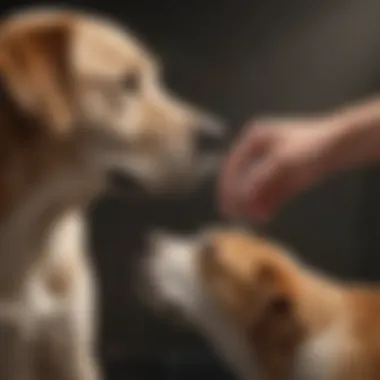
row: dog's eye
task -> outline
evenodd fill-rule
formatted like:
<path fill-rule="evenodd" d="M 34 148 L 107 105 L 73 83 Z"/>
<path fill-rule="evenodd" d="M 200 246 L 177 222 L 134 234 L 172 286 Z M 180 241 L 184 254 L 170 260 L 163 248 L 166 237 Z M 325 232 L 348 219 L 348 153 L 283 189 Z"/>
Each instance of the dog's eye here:
<path fill-rule="evenodd" d="M 140 76 L 136 73 L 128 73 L 122 78 L 121 85 L 123 89 L 124 90 L 130 92 L 136 92 L 140 89 L 141 85 L 141 80 Z"/>

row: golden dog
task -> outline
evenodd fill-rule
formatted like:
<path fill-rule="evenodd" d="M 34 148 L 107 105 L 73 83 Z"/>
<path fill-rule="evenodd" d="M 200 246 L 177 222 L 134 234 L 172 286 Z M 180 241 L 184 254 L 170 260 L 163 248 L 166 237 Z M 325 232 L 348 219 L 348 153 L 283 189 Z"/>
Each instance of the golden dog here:
<path fill-rule="evenodd" d="M 174 307 L 183 313 L 186 319 L 195 324 L 240 378 L 244 380 L 264 379 L 269 380 L 380 380 L 380 290 L 369 286 L 340 283 L 313 271 L 298 261 L 283 247 L 260 237 L 250 235 L 242 231 L 223 228 L 186 239 L 162 234 L 154 237 L 148 261 L 148 276 L 157 302 Z"/>
<path fill-rule="evenodd" d="M 223 133 L 222 127 L 200 111 L 172 96 L 161 83 L 159 65 L 139 41 L 113 22 L 102 18 L 71 10 L 31 10 L 18 13 L 3 20 L 0 26 L 0 113 L 1 117 L 0 150 L 0 380 L 56 379 L 69 380 L 94 380 L 100 377 L 93 350 L 96 323 L 95 294 L 90 262 L 85 254 L 85 233 L 82 221 L 82 211 L 90 201 L 106 188 L 109 172 L 127 178 L 154 195 L 189 189 L 212 171 L 218 155 L 218 144 Z"/>

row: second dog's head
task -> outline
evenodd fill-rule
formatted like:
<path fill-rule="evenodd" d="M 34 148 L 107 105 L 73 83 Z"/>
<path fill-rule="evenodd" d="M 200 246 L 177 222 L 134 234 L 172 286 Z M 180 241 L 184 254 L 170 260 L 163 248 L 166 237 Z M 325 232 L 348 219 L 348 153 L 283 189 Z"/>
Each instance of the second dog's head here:
<path fill-rule="evenodd" d="M 219 229 L 188 238 L 184 238 L 161 234 L 153 236 L 147 268 L 152 297 L 156 304 L 167 305 L 175 309 L 204 334 L 242 379 L 253 379 L 258 368 L 271 368 L 282 378 L 279 374 L 285 374 L 292 362 L 292 356 L 302 334 L 303 326 L 299 316 L 299 308 L 303 298 L 302 292 L 307 289 L 308 278 L 297 263 L 280 247 L 260 237 L 251 235 L 239 230 Z M 256 365 L 260 359 L 260 366 Z"/>

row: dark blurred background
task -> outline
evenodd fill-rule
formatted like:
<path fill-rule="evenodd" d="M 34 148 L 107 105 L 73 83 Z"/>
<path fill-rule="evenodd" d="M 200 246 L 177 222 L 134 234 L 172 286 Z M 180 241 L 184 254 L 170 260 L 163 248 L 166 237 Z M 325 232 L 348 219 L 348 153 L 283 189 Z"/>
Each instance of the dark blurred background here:
<path fill-rule="evenodd" d="M 183 96 L 225 117 L 236 133 L 246 119 L 266 114 L 288 114 L 325 111 L 379 91 L 380 82 L 380 2 L 376 0 L 194 0 L 190 1 L 180 0 L 88 0 L 63 3 L 86 9 L 103 12 L 126 24 L 139 35 L 164 62 L 166 77 L 170 87 Z M 152 378 L 181 379 L 198 377 L 222 379 L 227 373 L 212 356 L 201 338 L 191 331 L 156 316 L 136 297 L 136 264 L 142 254 L 145 232 L 158 225 L 176 231 L 190 231 L 218 220 L 213 191 L 211 187 L 182 201 L 145 202 L 131 204 L 126 200 L 102 199 L 90 212 L 92 227 L 92 243 L 101 283 L 102 317 L 100 352 L 111 379 L 148 379 Z M 272 235 L 297 249 L 311 264 L 341 278 L 375 280 L 380 278 L 379 173 L 375 167 L 336 177 L 288 204 L 269 228 Z M 27 4 L 15 1 L 4 0 L 2 11 Z"/>

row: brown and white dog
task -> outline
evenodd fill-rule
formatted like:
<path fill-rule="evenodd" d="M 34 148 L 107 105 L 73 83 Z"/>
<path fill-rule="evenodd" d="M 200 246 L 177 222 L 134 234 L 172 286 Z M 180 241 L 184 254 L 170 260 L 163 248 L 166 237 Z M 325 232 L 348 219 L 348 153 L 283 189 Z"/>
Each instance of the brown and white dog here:
<path fill-rule="evenodd" d="M 90 201 L 106 188 L 108 174 L 116 171 L 118 176 L 126 176 L 153 195 L 190 189 L 211 171 L 218 154 L 216 150 L 223 132 L 219 125 L 201 112 L 171 95 L 160 82 L 160 70 L 154 58 L 135 38 L 111 21 L 81 12 L 66 10 L 32 10 L 16 13 L 0 23 L 0 331 L 0 380 L 60 379 L 65 380 L 94 380 L 99 377 L 93 351 L 95 321 L 94 288 L 90 263 L 85 254 L 85 231 L 82 222 L 82 211 Z"/>
<path fill-rule="evenodd" d="M 286 249 L 267 240 L 236 229 L 222 228 L 190 238 L 182 238 L 163 234 L 154 236 L 148 261 L 148 276 L 157 302 L 177 309 L 201 331 L 240 379 L 249 380 L 259 379 L 274 380 L 294 379 L 299 380 L 380 380 L 380 289 L 362 285 L 340 283 L 315 272 L 296 260 Z"/>

